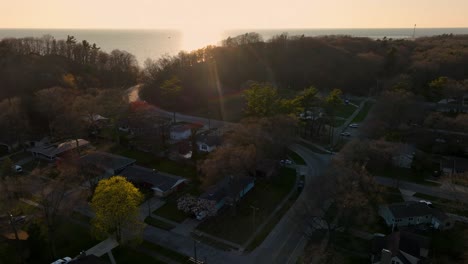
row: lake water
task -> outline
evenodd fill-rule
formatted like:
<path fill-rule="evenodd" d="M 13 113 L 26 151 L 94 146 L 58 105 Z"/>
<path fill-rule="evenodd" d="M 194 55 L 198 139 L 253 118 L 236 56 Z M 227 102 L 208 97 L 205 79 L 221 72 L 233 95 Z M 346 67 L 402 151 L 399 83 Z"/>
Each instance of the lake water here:
<path fill-rule="evenodd" d="M 181 50 L 189 50 L 199 48 L 205 45 L 212 44 L 217 45 L 221 40 L 231 36 L 236 36 L 248 32 L 256 32 L 262 35 L 265 40 L 284 32 L 290 35 L 320 36 L 325 35 L 348 35 L 360 37 L 367 37 L 375 39 L 384 37 L 397 39 L 398 38 L 410 38 L 413 34 L 413 28 L 401 29 L 267 29 L 257 29 L 231 30 L 219 33 L 215 36 L 206 36 L 206 41 L 198 39 L 195 46 L 188 40 L 197 38 L 197 35 L 189 37 L 190 33 L 185 33 L 175 30 L 102 30 L 98 29 L 94 30 L 84 29 L 0 29 L 0 39 L 11 37 L 19 38 L 22 37 L 40 37 L 47 34 L 54 36 L 57 39 L 66 39 L 67 35 L 73 35 L 79 41 L 86 40 L 92 43 L 96 43 L 104 51 L 109 52 L 115 49 L 125 50 L 135 55 L 141 66 L 146 58 L 156 59 L 165 54 L 172 55 L 176 54 Z M 468 28 L 421 28 L 416 30 L 416 37 L 446 34 L 468 34 Z"/>

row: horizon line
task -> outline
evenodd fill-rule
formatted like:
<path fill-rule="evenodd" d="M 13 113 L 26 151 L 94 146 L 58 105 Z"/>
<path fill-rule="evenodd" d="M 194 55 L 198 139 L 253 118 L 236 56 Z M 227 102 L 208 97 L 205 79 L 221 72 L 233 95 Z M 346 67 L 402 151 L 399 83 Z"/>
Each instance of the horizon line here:
<path fill-rule="evenodd" d="M 409 27 L 305 27 L 277 28 L 273 27 L 245 28 L 232 28 L 220 29 L 221 31 L 244 30 L 337 30 L 360 29 L 413 29 L 414 25 Z M 43 27 L 0 27 L 0 30 L 158 30 L 183 31 L 183 28 L 119 28 L 90 28 L 82 27 L 84 28 L 74 27 L 64 28 L 58 27 L 49 27 L 51 28 Z M 468 26 L 454 27 L 417 27 L 416 25 L 416 29 L 468 29 Z"/>

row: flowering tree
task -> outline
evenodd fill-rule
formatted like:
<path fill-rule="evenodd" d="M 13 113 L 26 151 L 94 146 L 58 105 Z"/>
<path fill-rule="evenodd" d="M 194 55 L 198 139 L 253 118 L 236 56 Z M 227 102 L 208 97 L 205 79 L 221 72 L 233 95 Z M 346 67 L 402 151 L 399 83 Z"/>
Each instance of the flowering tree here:
<path fill-rule="evenodd" d="M 206 216 L 215 216 L 217 212 L 216 205 L 217 204 L 213 201 L 209 200 L 195 197 L 191 195 L 186 195 L 178 199 L 177 205 L 179 210 L 183 211 L 186 213 L 190 214 L 194 214 L 196 215 L 203 212 Z"/>

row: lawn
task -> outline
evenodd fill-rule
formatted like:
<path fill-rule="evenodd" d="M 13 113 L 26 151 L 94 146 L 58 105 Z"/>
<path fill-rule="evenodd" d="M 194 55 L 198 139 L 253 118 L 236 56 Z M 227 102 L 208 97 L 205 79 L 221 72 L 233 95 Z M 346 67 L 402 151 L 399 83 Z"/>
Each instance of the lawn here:
<path fill-rule="evenodd" d="M 143 247 L 151 250 L 157 252 L 157 253 L 173 260 L 180 263 L 186 263 L 189 258 L 189 256 L 184 255 L 172 250 L 162 246 L 158 245 L 145 241 L 140 245 Z M 134 263 L 141 263 L 139 262 L 131 262 Z"/>
<path fill-rule="evenodd" d="M 153 212 L 153 213 L 158 215 L 159 216 L 175 222 L 181 223 L 182 222 L 188 217 L 188 215 L 182 211 L 178 210 L 177 206 L 177 202 L 176 199 L 169 199 L 164 205 L 154 211 Z"/>
<path fill-rule="evenodd" d="M 296 178 L 296 173 L 294 169 L 286 168 L 281 168 L 280 175 L 270 180 L 258 178 L 255 187 L 238 203 L 236 207 L 225 208 L 220 212 L 218 216 L 208 219 L 198 226 L 199 230 L 218 237 L 240 244 L 245 243 L 257 227 L 275 210 L 278 205 L 295 186 Z M 258 208 L 255 213 L 255 225 L 253 218 L 253 211 L 252 206 Z"/>
<path fill-rule="evenodd" d="M 450 213 L 468 217 L 468 207 L 464 204 L 458 201 L 449 200 L 420 193 L 416 193 L 414 196 L 422 199 L 427 200 L 433 203 L 435 207 L 439 208 L 444 211 Z"/>
<path fill-rule="evenodd" d="M 277 212 L 256 236 L 250 243 L 246 248 L 246 251 L 250 251 L 249 252 L 253 250 L 261 244 L 282 218 L 294 203 L 298 197 L 300 193 L 299 192 L 295 195 L 292 195 L 286 204 L 284 204 L 282 208 Z"/>
<path fill-rule="evenodd" d="M 172 230 L 175 226 L 171 224 L 165 222 L 153 217 L 149 216 L 144 219 L 145 223 L 158 228 L 165 230 Z"/>
<path fill-rule="evenodd" d="M 143 253 L 141 251 L 131 247 L 124 247 L 120 246 L 112 250 L 114 258 L 117 264 L 118 263 L 145 263 L 164 264 L 165 262 L 159 260 L 153 257 Z M 107 254 L 101 257 L 101 259 L 108 261 L 110 264 L 110 260 Z"/>
<path fill-rule="evenodd" d="M 357 108 L 356 107 L 349 104 L 342 104 L 338 106 L 337 107 L 335 110 L 335 116 L 345 118 L 347 118 L 352 115 Z"/>
<path fill-rule="evenodd" d="M 306 165 L 306 164 L 303 158 L 295 152 L 293 151 L 289 151 L 288 156 L 293 160 L 295 164 L 300 165 Z"/>
<path fill-rule="evenodd" d="M 64 219 L 58 227 L 56 233 L 56 237 L 55 242 L 57 250 L 57 255 L 60 257 L 66 257 L 64 256 L 74 257 L 78 255 L 81 251 L 86 250 L 100 242 L 94 238 L 87 227 L 77 224 L 71 221 Z"/>
<path fill-rule="evenodd" d="M 192 179 L 196 178 L 196 168 L 197 167 L 163 158 L 156 157 L 150 153 L 146 153 L 141 151 L 128 149 L 121 146 L 114 146 L 111 150 L 112 153 L 120 155 L 137 160 L 137 164 L 158 170 L 164 172 Z"/>
<path fill-rule="evenodd" d="M 34 159 L 27 163 L 22 166 L 23 170 L 26 171 L 32 171 L 37 168 L 40 169 L 45 167 L 49 165 L 50 163 L 46 161 L 42 160 L 38 160 Z"/>
<path fill-rule="evenodd" d="M 383 168 L 383 167 L 374 168 L 370 165 L 369 170 L 373 175 L 390 178 L 399 180 L 404 181 L 412 182 L 425 185 L 434 186 L 438 186 L 440 185 L 434 182 L 426 181 L 424 174 L 420 173 L 415 173 L 412 169 L 396 167 L 395 166 Z"/>
<path fill-rule="evenodd" d="M 363 107 L 360 111 L 354 118 L 352 121 L 352 123 L 359 123 L 363 121 L 364 121 L 367 116 L 370 109 L 372 108 L 373 104 L 372 102 L 366 101 Z"/>

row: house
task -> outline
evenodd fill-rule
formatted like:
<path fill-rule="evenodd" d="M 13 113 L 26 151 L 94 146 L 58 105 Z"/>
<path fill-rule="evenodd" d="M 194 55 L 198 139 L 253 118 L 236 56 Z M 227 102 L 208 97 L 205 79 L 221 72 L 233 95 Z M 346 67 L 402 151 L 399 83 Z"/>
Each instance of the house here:
<path fill-rule="evenodd" d="M 217 147 L 221 145 L 221 137 L 216 135 L 212 135 L 211 134 L 207 135 L 202 135 L 198 136 L 196 143 L 198 147 L 198 150 L 202 152 L 210 152 L 214 151 Z"/>
<path fill-rule="evenodd" d="M 184 140 L 189 138 L 191 136 L 192 132 L 192 126 L 191 126 L 188 124 L 181 124 L 173 126 L 172 126 L 170 130 L 170 139 L 176 141 Z"/>
<path fill-rule="evenodd" d="M 74 150 L 86 148 L 86 147 L 91 146 L 89 142 L 83 139 L 78 139 L 76 140 L 72 140 L 66 141 L 62 143 L 56 144 L 43 144 L 45 145 L 40 144 L 28 149 L 34 157 L 44 159 L 49 161 L 53 161 L 58 157 L 67 153 Z"/>
<path fill-rule="evenodd" d="M 429 225 L 436 229 L 448 229 L 454 226 L 454 222 L 446 214 L 439 210 L 431 207 L 427 203 L 411 201 L 411 202 L 396 203 L 388 205 L 379 206 L 379 214 L 385 221 L 388 226 L 395 227 L 402 227 L 414 225 Z"/>
<path fill-rule="evenodd" d="M 181 177 L 168 174 L 167 173 L 157 172 L 151 169 L 134 165 L 136 166 L 130 166 L 124 169 L 120 174 L 136 185 L 139 186 L 150 188 L 154 191 L 154 195 L 160 197 L 165 197 L 172 193 L 172 192 L 176 191 L 186 183 L 187 179 Z"/>
<path fill-rule="evenodd" d="M 416 154 L 416 147 L 411 145 L 405 145 L 400 149 L 398 154 L 393 156 L 392 158 L 392 162 L 394 166 L 402 168 L 411 168 L 415 154 Z"/>
<path fill-rule="evenodd" d="M 444 173 L 445 175 L 449 175 L 467 172 L 468 170 L 468 159 L 456 157 L 442 157 L 440 161 L 440 171 Z"/>
<path fill-rule="evenodd" d="M 372 241 L 371 258 L 371 263 L 376 264 L 417 264 L 427 259 L 429 251 L 430 242 L 428 238 L 406 231 L 398 231 L 386 236 L 375 236 Z"/>
<path fill-rule="evenodd" d="M 198 198 L 216 202 L 216 210 L 221 209 L 224 205 L 232 203 L 238 201 L 248 193 L 255 185 L 255 178 L 246 176 L 238 178 L 226 177 L 215 185 L 210 188 Z"/>
<path fill-rule="evenodd" d="M 97 180 L 115 175 L 117 175 L 121 172 L 126 168 L 135 164 L 136 160 L 121 156 L 109 153 L 103 152 L 94 152 L 80 157 L 79 163 L 81 167 L 86 169 L 89 172 L 91 172 L 96 175 Z"/>

